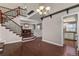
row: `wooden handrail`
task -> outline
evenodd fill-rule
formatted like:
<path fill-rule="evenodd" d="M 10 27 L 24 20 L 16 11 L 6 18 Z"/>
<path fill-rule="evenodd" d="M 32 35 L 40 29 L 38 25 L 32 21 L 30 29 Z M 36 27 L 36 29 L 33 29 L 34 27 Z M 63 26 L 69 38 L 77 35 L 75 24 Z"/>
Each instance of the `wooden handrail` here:
<path fill-rule="evenodd" d="M 17 9 L 18 8 L 13 8 L 15 9 L 12 9 L 6 12 L 4 12 L 4 14 L 12 11 Z"/>
<path fill-rule="evenodd" d="M 9 12 L 14 11 L 16 12 L 16 15 L 12 17 L 15 17 L 20 15 L 21 16 L 28 17 L 26 16 L 21 14 L 20 11 L 22 10 L 27 11 L 27 9 L 24 9 L 20 7 L 16 8 L 15 8 L 4 13 L 5 14 Z M 13 16 L 11 15 L 6 15 L 9 16 Z M 14 18 L 12 18 L 12 19 L 13 19 Z"/>
<path fill-rule="evenodd" d="M 15 10 L 19 8 L 21 10 L 23 10 L 27 11 L 27 9 L 24 9 L 19 6 L 18 8 L 11 9 L 6 7 L 0 6 L 2 8 L 10 10 L 5 12 L 4 13 L 4 14 Z M 27 16 L 24 15 L 20 15 L 25 17 Z M 20 14 L 20 13 L 19 12 L 19 14 Z M 18 14 L 17 13 L 17 15 L 18 15 Z"/>
<path fill-rule="evenodd" d="M 4 13 L 12 12 L 10 11 L 17 10 L 18 9 L 27 11 L 27 9 L 24 9 L 20 7 L 16 8 L 10 10 Z"/>
<path fill-rule="evenodd" d="M 11 19 L 7 16 L 8 15 L 2 14 L 8 18 L 8 20 L 12 21 L 14 23 L 21 28 L 21 26 Z"/>

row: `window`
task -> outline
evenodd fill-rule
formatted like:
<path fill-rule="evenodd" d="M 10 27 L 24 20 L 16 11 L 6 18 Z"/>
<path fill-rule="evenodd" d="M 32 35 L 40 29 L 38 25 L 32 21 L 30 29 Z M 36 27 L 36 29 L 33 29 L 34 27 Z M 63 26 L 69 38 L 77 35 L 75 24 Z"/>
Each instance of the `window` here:
<path fill-rule="evenodd" d="M 76 23 L 66 23 L 64 24 L 65 28 L 65 32 L 66 31 L 76 32 Z"/>

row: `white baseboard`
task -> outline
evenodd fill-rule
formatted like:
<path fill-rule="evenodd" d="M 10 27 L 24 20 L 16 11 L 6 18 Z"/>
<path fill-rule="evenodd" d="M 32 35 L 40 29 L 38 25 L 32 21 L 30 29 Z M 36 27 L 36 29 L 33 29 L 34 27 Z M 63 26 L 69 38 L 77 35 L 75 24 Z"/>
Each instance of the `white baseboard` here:
<path fill-rule="evenodd" d="M 4 42 L 4 44 L 10 44 L 20 42 L 22 42 L 22 40 L 17 40 L 19 41 L 14 41 L 8 42 Z"/>
<path fill-rule="evenodd" d="M 31 39 L 29 40 L 25 40 L 21 42 L 29 42 L 34 40 L 36 39 Z"/>
<path fill-rule="evenodd" d="M 22 38 L 25 39 L 31 39 L 35 37 L 29 37 L 27 38 Z"/>
<path fill-rule="evenodd" d="M 53 44 L 59 46 L 64 46 L 62 44 L 58 44 L 50 41 L 45 40 L 41 40 L 50 44 Z"/>
<path fill-rule="evenodd" d="M 77 48 L 77 51 L 79 51 L 79 48 Z"/>

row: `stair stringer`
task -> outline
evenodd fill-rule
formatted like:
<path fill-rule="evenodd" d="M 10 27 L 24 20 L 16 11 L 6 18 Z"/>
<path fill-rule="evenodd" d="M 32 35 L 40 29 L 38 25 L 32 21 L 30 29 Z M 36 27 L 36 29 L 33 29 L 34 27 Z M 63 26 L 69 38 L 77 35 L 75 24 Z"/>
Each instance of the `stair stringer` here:
<path fill-rule="evenodd" d="M 0 33 L 1 37 L 0 35 L 1 39 L 1 42 L 4 42 L 6 44 L 18 42 L 21 42 L 22 40 L 22 36 L 21 38 L 18 34 L 17 36 L 16 33 L 14 33 L 8 29 L 6 29 L 6 27 L 1 26 L 1 23 L 0 25 Z"/>

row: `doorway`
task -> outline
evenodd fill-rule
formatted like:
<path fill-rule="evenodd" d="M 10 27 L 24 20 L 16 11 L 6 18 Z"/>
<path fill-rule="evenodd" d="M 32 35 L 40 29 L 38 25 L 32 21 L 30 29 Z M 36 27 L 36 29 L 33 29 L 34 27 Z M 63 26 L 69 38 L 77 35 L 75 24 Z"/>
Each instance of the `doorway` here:
<path fill-rule="evenodd" d="M 77 34 L 77 25 L 78 15 L 76 14 L 71 14 L 73 15 L 68 15 L 64 17 L 63 18 L 63 33 L 64 43 L 63 43 L 65 47 L 65 52 L 66 50 L 65 55 L 77 55 L 77 36 L 76 38 Z"/>

